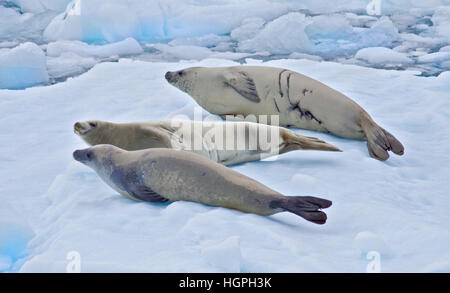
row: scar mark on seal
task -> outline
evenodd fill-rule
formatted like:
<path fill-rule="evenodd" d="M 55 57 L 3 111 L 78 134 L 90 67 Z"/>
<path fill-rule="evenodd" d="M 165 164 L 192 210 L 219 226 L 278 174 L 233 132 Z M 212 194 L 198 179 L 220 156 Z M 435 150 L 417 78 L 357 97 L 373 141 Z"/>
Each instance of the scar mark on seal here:
<path fill-rule="evenodd" d="M 286 70 L 287 72 L 287 69 L 283 69 L 281 72 L 280 70 L 278 83 L 279 85 L 279 92 L 281 97 L 283 97 L 284 94 L 283 93 L 281 87 L 281 76 Z"/>
<path fill-rule="evenodd" d="M 274 99 L 274 103 L 278 112 L 280 113 L 280 110 L 278 104 L 277 106 L 277 102 L 275 98 Z"/>
<path fill-rule="evenodd" d="M 322 124 L 322 121 L 315 117 L 309 110 L 303 109 L 301 107 L 300 102 L 296 103 L 298 104 L 292 104 L 291 102 L 291 111 L 295 111 L 296 110 L 300 113 L 300 117 L 302 118 L 304 117 L 308 120 L 315 120 L 318 124 Z"/>
<path fill-rule="evenodd" d="M 290 101 L 290 78 L 292 74 L 293 73 L 289 73 L 288 77 L 287 78 L 287 96 Z"/>

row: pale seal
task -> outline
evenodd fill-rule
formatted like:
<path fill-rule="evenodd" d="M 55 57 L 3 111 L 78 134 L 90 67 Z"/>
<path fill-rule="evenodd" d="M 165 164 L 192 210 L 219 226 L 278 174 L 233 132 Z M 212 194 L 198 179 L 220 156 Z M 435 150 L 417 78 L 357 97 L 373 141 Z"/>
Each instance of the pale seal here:
<path fill-rule="evenodd" d="M 392 135 L 373 121 L 369 114 L 350 98 L 318 81 L 296 72 L 290 70 L 278 68 L 257 66 L 236 66 L 232 67 L 218 67 L 214 68 L 194 67 L 172 72 L 167 72 L 165 76 L 169 83 L 192 96 L 201 106 L 211 113 L 221 115 L 279 115 L 280 126 L 293 127 L 328 132 L 341 137 L 362 140 L 366 140 L 370 156 L 380 160 L 386 160 L 389 156 L 388 151 L 392 151 L 396 154 L 401 155 L 405 152 L 402 144 Z"/>
<path fill-rule="evenodd" d="M 280 154 L 295 150 L 316 150 L 339 151 L 336 147 L 316 138 L 303 136 L 285 128 L 249 122 L 207 122 L 175 119 L 173 120 L 161 120 L 144 122 L 122 123 L 115 123 L 97 120 L 78 122 L 74 123 L 74 132 L 80 136 L 88 145 L 111 144 L 128 151 L 152 148 L 167 148 L 189 150 L 222 164 L 229 165 L 258 160 L 269 157 L 273 155 Z M 228 144 L 233 141 L 244 140 L 244 144 L 240 147 L 236 144 Z M 266 135 L 269 145 L 264 145 L 260 135 Z M 218 137 L 222 138 L 222 144 L 219 144 Z M 272 136 L 274 145 L 270 146 Z M 251 141 L 255 142 L 252 146 Z"/>
<path fill-rule="evenodd" d="M 285 211 L 299 215 L 309 221 L 319 224 L 324 224 L 327 218 L 326 214 L 319 210 L 331 206 L 331 201 L 319 198 L 307 196 L 285 196 L 248 177 L 233 170 L 194 153 L 178 150 L 157 148 L 135 151 L 126 151 L 111 145 L 97 145 L 86 149 L 76 150 L 73 154 L 74 159 L 92 168 L 110 186 L 122 195 L 135 200 L 155 202 L 178 201 L 182 200 L 202 203 L 207 205 L 223 207 L 266 216 Z"/>

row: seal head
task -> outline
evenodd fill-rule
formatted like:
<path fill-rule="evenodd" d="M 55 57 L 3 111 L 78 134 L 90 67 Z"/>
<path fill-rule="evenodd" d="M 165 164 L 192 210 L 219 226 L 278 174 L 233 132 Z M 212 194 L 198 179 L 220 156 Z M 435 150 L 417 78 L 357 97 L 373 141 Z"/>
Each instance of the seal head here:
<path fill-rule="evenodd" d="M 106 163 L 113 153 L 118 153 L 122 151 L 121 149 L 112 145 L 102 144 L 83 149 L 73 151 L 73 158 L 78 161 L 92 168 L 97 172 L 104 167 L 105 163 Z"/>

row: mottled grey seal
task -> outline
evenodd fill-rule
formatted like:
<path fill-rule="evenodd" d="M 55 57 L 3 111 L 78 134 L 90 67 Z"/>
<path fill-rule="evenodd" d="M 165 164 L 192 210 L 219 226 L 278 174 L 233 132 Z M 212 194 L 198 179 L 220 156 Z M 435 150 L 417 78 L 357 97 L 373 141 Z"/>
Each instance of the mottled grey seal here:
<path fill-rule="evenodd" d="M 389 156 L 388 151 L 392 151 L 396 154 L 401 155 L 405 152 L 402 144 L 390 133 L 375 123 L 368 113 L 350 98 L 318 81 L 296 72 L 290 70 L 278 68 L 257 66 L 210 67 L 194 67 L 172 72 L 167 72 L 165 76 L 169 83 L 192 96 L 201 106 L 211 113 L 221 115 L 267 115 L 278 114 L 281 126 L 300 128 L 328 132 L 341 137 L 362 140 L 367 140 L 368 149 L 371 156 L 380 160 L 386 160 Z"/>
<path fill-rule="evenodd" d="M 225 165 L 229 165 L 258 160 L 277 154 L 280 154 L 295 150 L 316 150 L 339 151 L 336 147 L 316 138 L 303 136 L 285 128 L 249 122 L 208 122 L 172 119 L 174 120 L 161 120 L 144 122 L 122 123 L 121 124 L 96 120 L 74 123 L 74 132 L 90 145 L 105 144 L 110 144 L 129 151 L 151 148 L 168 148 L 188 150 Z M 273 148 L 263 145 L 259 137 L 262 133 L 270 140 L 274 134 Z M 226 148 L 227 143 L 231 140 L 237 140 L 242 138 L 245 142 L 240 149 L 233 144 L 233 147 Z M 223 142 L 222 147 L 216 142 L 217 136 L 221 136 Z M 201 142 L 195 149 L 195 140 Z M 250 140 L 256 142 L 251 148 Z M 216 131 L 218 135 L 208 135 Z"/>
<path fill-rule="evenodd" d="M 97 145 L 86 149 L 76 150 L 73 154 L 74 159 L 92 168 L 110 186 L 122 195 L 135 200 L 155 202 L 178 201 L 182 200 L 197 202 L 213 206 L 218 206 L 266 216 L 285 211 L 299 215 L 309 221 L 319 224 L 324 224 L 328 216 L 319 209 L 328 208 L 332 204 L 330 200 L 307 196 L 285 196 L 244 175 L 192 152 L 162 148 L 158 148 L 134 151 L 126 151 L 111 145 Z"/>

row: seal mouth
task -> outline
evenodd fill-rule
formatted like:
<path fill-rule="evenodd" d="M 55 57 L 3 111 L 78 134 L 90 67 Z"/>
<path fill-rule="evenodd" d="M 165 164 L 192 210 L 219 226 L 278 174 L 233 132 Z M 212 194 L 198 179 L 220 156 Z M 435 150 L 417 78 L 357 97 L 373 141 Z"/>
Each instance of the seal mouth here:
<path fill-rule="evenodd" d="M 86 123 L 76 122 L 74 125 L 74 133 L 81 136 L 87 134 L 92 129 Z"/>

